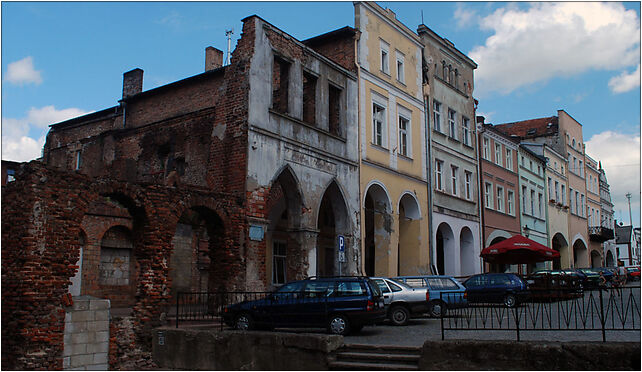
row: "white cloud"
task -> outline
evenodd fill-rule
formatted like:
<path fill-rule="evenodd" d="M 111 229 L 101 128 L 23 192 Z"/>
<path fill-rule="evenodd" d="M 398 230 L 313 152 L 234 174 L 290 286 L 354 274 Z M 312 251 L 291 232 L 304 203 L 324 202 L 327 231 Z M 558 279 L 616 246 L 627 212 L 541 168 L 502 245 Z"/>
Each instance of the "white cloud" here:
<path fill-rule="evenodd" d="M 80 109 L 72 108 L 58 110 L 53 106 L 46 106 L 39 108 L 31 108 L 28 112 L 26 117 L 18 119 L 12 118 L 2 118 L 2 159 L 16 161 L 29 161 L 41 156 L 41 151 L 45 141 L 48 125 L 56 123 L 89 113 Z"/>
<path fill-rule="evenodd" d="M 521 10 L 513 6 L 502 8 L 481 19 L 480 24 L 482 29 L 494 31 L 494 34 L 487 39 L 485 45 L 474 48 L 468 55 L 480 65 L 475 73 L 477 94 L 482 95 L 487 92 L 496 91 L 506 94 L 518 88 L 547 81 L 554 78 L 574 76 L 591 70 L 617 70 L 638 64 L 640 48 L 640 22 L 635 10 L 626 10 L 621 3 L 573 2 L 535 2 L 526 10 Z"/>
<path fill-rule="evenodd" d="M 631 73 L 624 71 L 619 75 L 610 79 L 608 85 L 612 92 L 617 94 L 627 92 L 635 88 L 640 86 L 640 80 L 641 76 L 640 71 L 640 65 L 639 63 L 635 71 Z"/>
<path fill-rule="evenodd" d="M 33 63 L 33 58 L 29 56 L 21 60 L 8 64 L 5 80 L 16 85 L 21 85 L 31 83 L 38 85 L 38 84 L 42 83 L 41 71 L 35 71 Z"/>
<path fill-rule="evenodd" d="M 458 3 L 454 15 L 454 17 L 457 22 L 457 26 L 460 28 L 465 28 L 469 26 L 476 21 L 477 15 L 476 11 L 465 8 L 461 3 Z"/>
<path fill-rule="evenodd" d="M 630 192 L 633 196 L 631 203 L 631 208 L 634 214 L 634 223 L 639 225 L 640 197 L 640 135 L 628 135 L 611 131 L 605 131 L 591 137 L 586 143 L 586 151 L 589 156 L 601 162 L 610 186 L 612 200 L 617 219 L 621 218 L 618 212 L 622 212 L 622 217 L 628 225 L 628 203 L 625 195 Z"/>

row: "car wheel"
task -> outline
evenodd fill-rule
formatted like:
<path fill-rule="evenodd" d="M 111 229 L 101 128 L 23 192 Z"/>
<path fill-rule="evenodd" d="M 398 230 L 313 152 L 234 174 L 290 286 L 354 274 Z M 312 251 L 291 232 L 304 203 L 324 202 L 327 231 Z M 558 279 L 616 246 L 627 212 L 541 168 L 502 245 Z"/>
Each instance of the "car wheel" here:
<path fill-rule="evenodd" d="M 392 323 L 397 326 L 402 326 L 407 324 L 409 317 L 409 313 L 407 309 L 403 306 L 399 305 L 393 307 L 390 311 L 389 317 Z"/>
<path fill-rule="evenodd" d="M 433 317 L 442 317 L 442 314 L 445 314 L 446 308 L 446 304 L 441 301 L 434 301 L 430 303 L 429 308 L 429 314 Z"/>
<path fill-rule="evenodd" d="M 350 332 L 350 328 L 348 319 L 343 315 L 337 315 L 330 316 L 328 323 L 328 329 L 330 333 L 340 335 L 346 335 Z"/>
<path fill-rule="evenodd" d="M 242 313 L 236 318 L 235 325 L 235 329 L 245 331 L 252 330 L 254 327 L 253 321 L 250 315 L 246 313 Z"/>
<path fill-rule="evenodd" d="M 507 294 L 504 298 L 504 304 L 508 307 L 515 307 L 517 303 L 517 299 L 516 299 L 515 295 L 511 294 Z"/>

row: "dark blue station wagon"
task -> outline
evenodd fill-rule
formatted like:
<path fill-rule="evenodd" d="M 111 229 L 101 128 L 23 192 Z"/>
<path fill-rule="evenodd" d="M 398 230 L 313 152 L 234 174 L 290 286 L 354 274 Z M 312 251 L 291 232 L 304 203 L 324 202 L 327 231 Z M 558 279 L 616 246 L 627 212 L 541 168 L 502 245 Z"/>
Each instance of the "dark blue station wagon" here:
<path fill-rule="evenodd" d="M 309 279 L 287 283 L 274 292 L 261 299 L 250 301 L 245 301 L 225 307 L 223 311 L 223 318 L 227 325 L 243 330 L 250 330 L 258 327 L 271 328 L 283 327 L 288 328 L 310 328 L 325 327 L 330 333 L 343 335 L 353 332 L 358 332 L 363 326 L 375 324 L 383 321 L 387 317 L 382 293 L 378 285 L 366 277 L 336 277 L 318 278 L 314 277 Z"/>

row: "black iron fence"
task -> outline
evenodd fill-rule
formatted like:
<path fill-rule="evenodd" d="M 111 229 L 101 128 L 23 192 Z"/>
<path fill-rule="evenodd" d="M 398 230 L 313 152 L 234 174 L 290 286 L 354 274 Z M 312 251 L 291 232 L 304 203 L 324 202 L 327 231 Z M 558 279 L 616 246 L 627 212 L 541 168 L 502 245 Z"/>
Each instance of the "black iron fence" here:
<path fill-rule="evenodd" d="M 176 328 L 182 322 L 208 322 L 216 324 L 222 329 L 224 325 L 223 318 L 223 313 L 226 307 L 230 305 L 246 301 L 252 301 L 264 299 L 269 296 L 272 292 L 178 292 L 177 295 L 175 309 L 175 316 Z"/>
<path fill-rule="evenodd" d="M 606 331 L 640 331 L 640 286 L 633 286 L 600 288 L 592 290 L 579 290 L 575 288 L 532 289 L 513 307 L 507 307 L 503 302 L 503 296 L 497 296 L 495 303 L 487 300 L 480 302 L 469 302 L 466 307 L 452 308 L 441 318 L 442 341 L 446 331 L 513 331 L 516 335 L 516 340 L 520 341 L 520 332 L 529 331 L 602 331 L 602 340 L 606 342 Z M 441 300 L 448 302 L 446 297 Z"/>

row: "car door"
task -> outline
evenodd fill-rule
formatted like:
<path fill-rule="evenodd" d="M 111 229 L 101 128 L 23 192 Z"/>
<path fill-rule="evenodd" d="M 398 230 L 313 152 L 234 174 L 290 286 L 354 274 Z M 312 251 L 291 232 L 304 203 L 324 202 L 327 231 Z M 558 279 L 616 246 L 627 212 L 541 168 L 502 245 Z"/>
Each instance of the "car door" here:
<path fill-rule="evenodd" d="M 329 286 L 334 286 L 334 281 L 322 281 L 310 280 L 305 285 L 303 292 L 303 300 L 298 308 L 297 321 L 298 325 L 305 327 L 307 326 L 314 327 L 324 326 L 327 317 L 329 296 L 331 293 Z"/>
<path fill-rule="evenodd" d="M 486 297 L 485 288 L 487 281 L 485 276 L 480 275 L 476 275 L 467 280 L 465 283 L 466 290 L 468 294 L 467 297 L 469 302 L 477 303 L 486 301 Z"/>
<path fill-rule="evenodd" d="M 384 306 L 389 306 L 392 302 L 393 298 L 393 294 L 387 283 L 384 279 L 378 278 L 376 278 L 370 279 L 375 282 L 381 290 L 384 300 Z"/>
<path fill-rule="evenodd" d="M 300 305 L 302 301 L 302 290 L 304 282 L 302 281 L 298 281 L 285 284 L 270 297 L 271 302 L 269 307 L 269 311 L 274 326 L 279 327 L 296 326 L 299 321 L 296 314 L 300 312 Z"/>
<path fill-rule="evenodd" d="M 336 284 L 336 289 L 328 304 L 330 312 L 344 313 L 349 314 L 353 312 L 363 312 L 367 307 L 367 303 L 368 297 L 366 289 L 361 281 L 339 280 Z"/>

